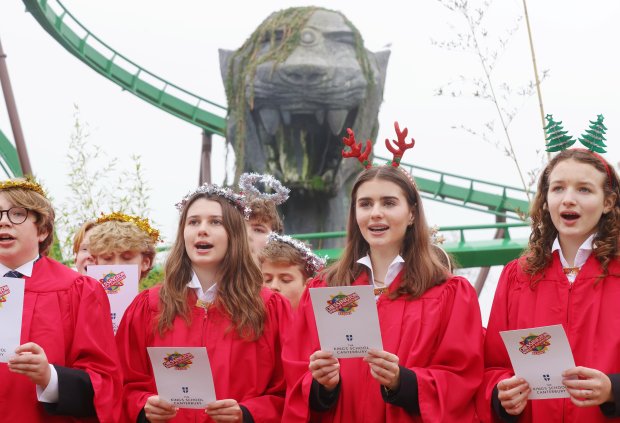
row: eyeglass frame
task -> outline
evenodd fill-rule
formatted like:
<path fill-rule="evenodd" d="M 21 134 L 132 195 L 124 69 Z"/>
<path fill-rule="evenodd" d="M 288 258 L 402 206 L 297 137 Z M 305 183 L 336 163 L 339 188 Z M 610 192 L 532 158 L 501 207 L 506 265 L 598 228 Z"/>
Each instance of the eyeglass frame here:
<path fill-rule="evenodd" d="M 30 211 L 29 209 L 24 207 L 14 206 L 4 210 L 0 210 L 0 222 L 1 222 L 3 218 L 5 213 L 6 213 L 8 221 L 13 224 L 18 225 L 23 224 L 27 219 Z M 20 222 L 14 222 L 12 218 L 11 219 L 10 211 L 14 209 L 22 209 L 26 211 L 24 219 Z"/>

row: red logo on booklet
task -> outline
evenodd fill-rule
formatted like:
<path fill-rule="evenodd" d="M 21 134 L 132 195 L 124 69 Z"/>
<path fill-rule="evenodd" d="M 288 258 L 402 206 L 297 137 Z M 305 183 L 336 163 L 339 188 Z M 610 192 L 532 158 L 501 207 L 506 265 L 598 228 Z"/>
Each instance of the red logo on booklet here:
<path fill-rule="evenodd" d="M 164 357 L 163 365 L 167 368 L 173 368 L 176 370 L 188 370 L 194 358 L 193 354 L 189 353 L 182 354 L 177 352 L 174 352 Z"/>
<path fill-rule="evenodd" d="M 6 298 L 10 292 L 8 285 L 2 285 L 4 286 L 0 286 L 0 308 L 2 307 L 3 303 L 7 302 L 7 298 Z"/>
<path fill-rule="evenodd" d="M 121 287 L 125 285 L 123 282 L 126 278 L 125 272 L 115 273 L 111 272 L 107 274 L 103 277 L 104 278 L 99 280 L 107 294 L 115 294 L 119 292 Z"/>
<path fill-rule="evenodd" d="M 519 343 L 521 346 L 519 349 L 520 352 L 524 354 L 532 353 L 534 355 L 538 355 L 543 354 L 548 351 L 548 347 L 552 344 L 548 341 L 552 338 L 547 332 L 543 332 L 542 334 L 538 335 L 534 334 L 530 334 L 522 339 Z"/>
<path fill-rule="evenodd" d="M 354 292 L 348 295 L 340 292 L 336 295 L 331 297 L 331 299 L 327 301 L 328 306 L 324 309 L 329 313 L 332 314 L 337 312 L 340 315 L 349 315 L 353 313 L 358 306 L 357 302 L 360 298 L 358 294 Z"/>

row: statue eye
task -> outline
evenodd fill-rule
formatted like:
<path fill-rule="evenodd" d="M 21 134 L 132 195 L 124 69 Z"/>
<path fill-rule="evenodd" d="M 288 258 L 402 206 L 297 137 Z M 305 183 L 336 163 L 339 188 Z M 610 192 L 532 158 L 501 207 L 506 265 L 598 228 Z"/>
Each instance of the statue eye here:
<path fill-rule="evenodd" d="M 355 37 L 353 33 L 348 31 L 335 31 L 337 32 L 333 32 L 326 34 L 326 37 L 336 42 L 354 45 L 356 44 Z"/>
<path fill-rule="evenodd" d="M 306 29 L 302 31 L 301 36 L 301 41 L 305 44 L 313 44 L 316 40 L 316 36 L 314 32 L 310 30 Z"/>

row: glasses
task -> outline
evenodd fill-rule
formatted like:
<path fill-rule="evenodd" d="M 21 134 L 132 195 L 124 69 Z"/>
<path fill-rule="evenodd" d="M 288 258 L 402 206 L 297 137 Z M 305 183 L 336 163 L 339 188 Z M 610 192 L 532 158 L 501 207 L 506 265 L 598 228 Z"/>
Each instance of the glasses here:
<path fill-rule="evenodd" d="M 0 210 L 0 220 L 1 222 L 4 216 L 4 213 L 6 213 L 9 221 L 14 224 L 21 224 L 27 220 L 29 210 L 23 207 L 12 207 L 7 210 Z"/>

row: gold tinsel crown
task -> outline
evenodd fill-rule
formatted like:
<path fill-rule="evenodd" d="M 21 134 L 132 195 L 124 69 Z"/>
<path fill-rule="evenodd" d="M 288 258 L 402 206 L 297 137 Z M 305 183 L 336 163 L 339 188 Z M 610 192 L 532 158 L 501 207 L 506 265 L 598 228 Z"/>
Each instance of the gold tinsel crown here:
<path fill-rule="evenodd" d="M 132 223 L 147 234 L 148 236 L 152 238 L 155 243 L 162 241 L 160 237 L 160 233 L 159 230 L 152 228 L 147 218 L 141 218 L 137 216 L 133 216 L 120 212 L 113 212 L 108 214 L 102 214 L 96 221 L 97 224 L 112 221 L 127 222 Z"/>
<path fill-rule="evenodd" d="M 0 190 L 16 188 L 17 189 L 24 189 L 33 191 L 45 197 L 46 197 L 45 193 L 43 189 L 40 184 L 33 180 L 29 178 L 15 178 L 17 179 L 12 179 L 0 181 Z"/>

